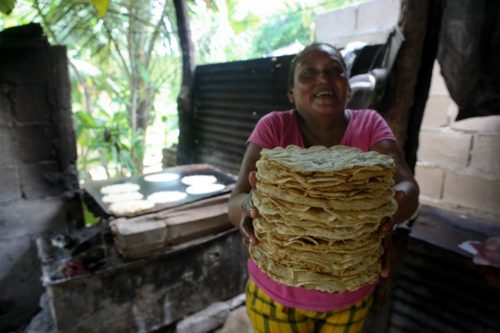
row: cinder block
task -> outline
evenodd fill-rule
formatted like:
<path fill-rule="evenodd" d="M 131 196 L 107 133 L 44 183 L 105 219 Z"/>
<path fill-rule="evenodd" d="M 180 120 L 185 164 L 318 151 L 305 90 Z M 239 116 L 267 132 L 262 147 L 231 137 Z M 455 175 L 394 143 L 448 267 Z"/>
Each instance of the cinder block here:
<path fill-rule="evenodd" d="M 4 238 L 0 243 L 0 268 L 0 281 L 2 281 L 2 291 L 0 294 L 0 304 L 4 305 L 8 304 L 8 308 L 0 312 L 0 325 L 2 332 L 7 332 L 16 331 L 11 329 L 3 330 L 8 325 L 12 325 L 17 322 L 26 322 L 32 314 L 37 312 L 38 306 L 38 301 L 44 289 L 40 280 L 41 272 L 41 265 L 36 252 L 36 248 L 32 237 L 27 236 L 25 237 Z M 8 230 L 2 229 L 3 234 Z"/>
<path fill-rule="evenodd" d="M 474 140 L 472 152 L 472 156 L 470 166 L 471 168 L 476 169 L 490 173 L 497 174 L 500 178 L 500 133 L 497 135 L 477 135 Z M 499 200 L 500 203 L 500 197 Z"/>
<path fill-rule="evenodd" d="M 4 84 L 0 84 L 0 128 L 5 127 L 11 127 L 13 119 L 12 115 L 12 111 L 9 99 L 10 94 L 10 90 L 9 86 Z"/>
<path fill-rule="evenodd" d="M 415 176 L 420 188 L 421 195 L 431 198 L 436 199 L 441 199 L 442 195 L 442 191 L 444 178 L 444 171 L 436 166 L 417 164 L 415 171 Z"/>
<path fill-rule="evenodd" d="M 54 148 L 54 143 L 56 135 L 53 128 L 52 129 L 47 126 L 34 125 L 28 126 L 17 127 L 14 132 L 16 142 L 19 156 L 19 160 L 25 163 L 30 164 L 41 161 L 54 160 L 56 159 Z"/>
<path fill-rule="evenodd" d="M 52 112 L 52 108 L 49 102 L 49 96 L 46 87 L 33 85 L 29 86 L 19 86 L 15 88 L 13 96 L 13 104 L 14 116 L 17 122 L 21 124 L 32 123 L 37 123 L 48 124 L 50 120 L 50 116 Z"/>
<path fill-rule="evenodd" d="M 32 47 L 28 48 L 10 47 L 2 47 L 2 50 L 0 54 L 0 62 L 3 66 L 0 66 L 0 82 L 7 82 L 17 84 L 45 84 L 50 81 L 49 60 L 46 47 Z"/>
<path fill-rule="evenodd" d="M 51 45 L 49 48 L 49 55 L 50 53 L 54 85 L 58 88 L 51 90 L 53 96 L 57 101 L 58 108 L 64 113 L 68 110 L 71 110 L 72 105 L 71 96 L 71 84 L 68 69 L 69 67 L 67 53 L 67 47 L 63 45 Z"/>
<path fill-rule="evenodd" d="M 353 34 L 356 23 L 356 13 L 357 9 L 356 6 L 350 6 L 345 8 L 320 14 L 317 16 L 316 23 L 316 34 L 319 41 L 329 42 L 335 44 L 335 42 L 338 38 Z"/>
<path fill-rule="evenodd" d="M 32 251 L 30 242 L 33 240 L 30 236 L 17 237 L 12 235 L 8 229 L 3 228 L 3 236 L 0 242 L 0 249 L 2 256 L 0 259 L 2 270 L 0 270 L 0 279 L 2 282 L 4 278 L 9 275 L 9 272 L 15 269 L 16 263 L 16 258 L 20 255 L 24 255 Z M 8 235 L 10 237 L 5 237 Z"/>
<path fill-rule="evenodd" d="M 13 130 L 9 128 L 0 127 L 0 166 L 11 166 L 16 164 L 17 157 L 16 155 L 13 137 Z"/>
<path fill-rule="evenodd" d="M 449 170 L 445 175 L 443 198 L 444 201 L 474 210 L 480 211 L 500 217 L 500 206 L 499 202 L 500 194 L 500 178 L 494 177 L 485 177 L 479 174 L 467 174 Z"/>
<path fill-rule="evenodd" d="M 358 5 L 358 14 L 356 30 L 359 31 L 364 31 L 381 29 L 390 29 L 396 25 L 398 21 L 400 9 L 400 0 L 378 0 L 376 1 L 367 1 Z"/>
<path fill-rule="evenodd" d="M 21 188 L 18 171 L 16 167 L 10 166 L 4 166 L 0 168 L 0 182 L 1 186 L 0 195 L 0 204 L 11 201 L 16 200 L 21 198 Z"/>
<path fill-rule="evenodd" d="M 424 113 L 422 124 L 422 128 L 437 128 L 448 125 L 448 111 L 450 107 L 450 103 L 451 99 L 447 96 L 430 96 L 427 102 L 426 107 Z"/>
<path fill-rule="evenodd" d="M 47 199 L 29 200 L 18 200 L 6 203 L 0 205 L 0 228 L 6 231 L 0 234 L 0 244 L 9 239 L 29 236 L 33 238 L 41 234 L 67 227 L 73 221 L 67 221 L 67 214 L 65 206 L 65 202 L 63 198 L 45 198 Z"/>
<path fill-rule="evenodd" d="M 20 175 L 21 188 L 23 195 L 26 199 L 35 199 L 61 195 L 65 190 L 63 175 L 62 174 L 57 163 L 48 161 L 50 162 L 41 162 L 29 165 L 23 165 L 19 167 Z"/>
<path fill-rule="evenodd" d="M 484 117 L 475 117 L 455 122 L 452 123 L 452 128 L 456 130 L 466 131 L 473 132 L 478 132 L 484 134 L 500 134 L 500 116 L 488 116 Z"/>
<path fill-rule="evenodd" d="M 438 95 L 449 96 L 449 92 L 443 77 L 441 73 L 441 70 L 439 65 L 437 61 L 435 61 L 433 69 L 430 89 L 429 94 L 430 95 L 435 96 L 433 95 Z"/>
<path fill-rule="evenodd" d="M 443 131 L 435 131 L 421 130 L 420 137 L 420 141 L 418 153 L 418 160 L 424 162 L 449 168 L 452 167 L 467 167 L 471 145 L 472 135 L 464 133 L 447 130 Z"/>

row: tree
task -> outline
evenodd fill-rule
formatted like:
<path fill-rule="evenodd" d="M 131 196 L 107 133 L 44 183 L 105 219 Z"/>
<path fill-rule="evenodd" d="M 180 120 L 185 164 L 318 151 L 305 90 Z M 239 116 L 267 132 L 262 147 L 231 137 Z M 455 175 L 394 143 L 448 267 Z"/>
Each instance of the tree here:
<path fill-rule="evenodd" d="M 18 6 L 29 4 L 35 10 L 25 16 L 23 20 L 39 20 L 52 43 L 67 45 L 75 87 L 73 91 L 74 99 L 77 103 L 76 112 L 77 131 L 98 131 L 101 135 L 85 135 L 89 138 L 102 141 L 97 146 L 106 147 L 109 154 L 102 164 L 113 162 L 124 165 L 131 173 L 142 172 L 144 136 L 152 117 L 154 101 L 160 88 L 166 83 L 170 86 L 171 95 L 175 96 L 179 88 L 180 57 L 177 40 L 173 5 L 170 0 L 154 1 L 150 0 L 140 1 L 129 0 L 111 1 L 108 8 L 108 1 L 92 0 L 93 6 L 87 1 L 75 0 L 34 0 L 30 1 L 18 1 Z M 83 65 L 93 63 L 98 73 L 88 76 Z M 126 111 L 129 126 L 112 115 Z M 86 149 L 87 153 L 93 155 L 93 149 Z M 98 157 L 94 156 L 89 161 L 94 161 Z M 88 113 L 85 117 L 82 112 Z M 85 136 L 78 133 L 81 138 Z"/>

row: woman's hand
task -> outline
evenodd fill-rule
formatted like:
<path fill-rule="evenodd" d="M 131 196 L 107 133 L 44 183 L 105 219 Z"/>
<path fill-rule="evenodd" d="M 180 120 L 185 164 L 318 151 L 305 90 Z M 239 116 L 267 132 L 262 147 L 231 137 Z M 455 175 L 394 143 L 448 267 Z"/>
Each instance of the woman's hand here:
<path fill-rule="evenodd" d="M 240 220 L 240 224 L 239 228 L 243 236 L 243 241 L 245 246 L 247 247 L 250 245 L 255 245 L 259 242 L 254 233 L 253 220 L 259 216 L 258 212 L 256 208 L 253 204 L 252 195 L 253 189 L 255 189 L 256 183 L 256 173 L 257 172 L 253 171 L 249 173 L 248 179 L 252 189 L 242 204 L 242 215 Z"/>

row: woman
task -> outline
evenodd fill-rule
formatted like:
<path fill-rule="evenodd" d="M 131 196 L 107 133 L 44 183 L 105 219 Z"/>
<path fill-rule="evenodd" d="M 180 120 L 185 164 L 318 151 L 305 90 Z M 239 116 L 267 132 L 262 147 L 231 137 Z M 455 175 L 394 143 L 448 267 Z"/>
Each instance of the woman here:
<path fill-rule="evenodd" d="M 314 145 L 331 146 L 340 144 L 360 148 L 365 151 L 372 150 L 392 156 L 396 164 L 395 183 L 395 198 L 398 203 L 398 208 L 392 220 L 395 224 L 411 217 L 418 205 L 418 186 L 404 160 L 393 135 L 386 122 L 374 110 L 348 110 L 344 108 L 350 92 L 345 64 L 339 51 L 330 44 L 316 43 L 307 47 L 292 60 L 289 76 L 288 98 L 296 107 L 292 110 L 283 112 L 272 112 L 261 119 L 250 136 L 237 183 L 232 193 L 229 206 L 229 215 L 231 222 L 241 230 L 246 244 L 258 244 L 253 231 L 252 220 L 259 215 L 252 205 L 250 192 L 255 186 L 256 163 L 263 148 L 285 147 L 291 144 L 307 148 Z M 376 284 L 364 286 L 352 292 L 330 293 L 283 285 L 271 279 L 249 259 L 248 266 L 250 278 L 247 287 L 247 308 L 251 322 L 257 332 L 360 332 L 371 302 L 371 294 Z M 381 276 L 386 277 L 389 272 L 388 264 L 383 264 Z"/>

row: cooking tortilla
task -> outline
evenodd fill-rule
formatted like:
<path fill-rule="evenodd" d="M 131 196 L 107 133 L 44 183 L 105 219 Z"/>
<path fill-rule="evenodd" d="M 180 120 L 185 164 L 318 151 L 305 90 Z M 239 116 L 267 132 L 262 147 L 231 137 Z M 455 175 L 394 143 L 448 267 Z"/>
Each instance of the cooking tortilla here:
<path fill-rule="evenodd" d="M 101 193 L 106 195 L 107 194 L 113 194 L 131 192 L 135 192 L 140 190 L 140 186 L 136 184 L 132 183 L 122 183 L 118 184 L 108 185 L 101 188 Z"/>
<path fill-rule="evenodd" d="M 218 180 L 215 176 L 211 175 L 192 175 L 190 176 L 186 176 L 181 179 L 181 182 L 186 185 L 191 186 L 200 185 L 198 186 L 205 185 L 214 183 Z"/>
<path fill-rule="evenodd" d="M 154 202 L 156 204 L 169 203 L 179 201 L 184 199 L 188 196 L 185 192 L 175 191 L 159 191 L 161 192 L 157 192 L 153 193 L 147 197 L 147 200 L 150 201 Z"/>
<path fill-rule="evenodd" d="M 221 184 L 205 184 L 203 185 L 195 185 L 189 186 L 186 190 L 187 193 L 193 195 L 198 195 L 203 194 L 214 193 L 219 191 L 225 188 L 225 185 Z"/>
<path fill-rule="evenodd" d="M 143 198 L 143 194 L 139 193 L 141 192 L 133 191 L 135 192 L 122 192 L 118 193 L 108 194 L 102 197 L 102 201 L 105 203 L 115 203 L 117 202 L 139 200 Z"/>
<path fill-rule="evenodd" d="M 179 175 L 172 173 L 158 173 L 154 174 L 148 175 L 144 177 L 144 180 L 148 182 L 170 182 L 179 179 Z"/>
<path fill-rule="evenodd" d="M 149 210 L 154 207 L 155 203 L 147 200 L 132 200 L 130 201 L 123 201 L 114 203 L 109 206 L 109 210 L 116 216 L 132 216 Z"/>

